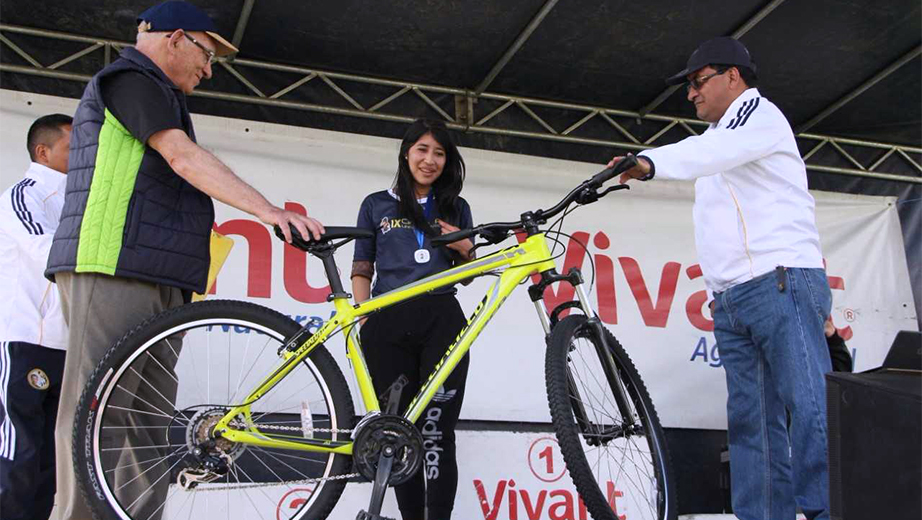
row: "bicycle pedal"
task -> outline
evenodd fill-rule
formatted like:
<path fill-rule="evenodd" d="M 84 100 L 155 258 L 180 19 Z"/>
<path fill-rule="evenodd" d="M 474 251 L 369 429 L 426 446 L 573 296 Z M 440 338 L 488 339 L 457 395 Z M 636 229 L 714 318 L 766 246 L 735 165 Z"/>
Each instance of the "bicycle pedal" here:
<path fill-rule="evenodd" d="M 366 512 L 364 510 L 360 510 L 355 520 L 396 520 L 392 518 Z"/>

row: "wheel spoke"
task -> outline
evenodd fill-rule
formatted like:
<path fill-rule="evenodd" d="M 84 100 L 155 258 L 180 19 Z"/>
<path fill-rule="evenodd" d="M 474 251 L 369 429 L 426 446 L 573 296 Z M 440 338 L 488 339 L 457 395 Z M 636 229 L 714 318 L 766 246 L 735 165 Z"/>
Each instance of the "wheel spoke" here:
<path fill-rule="evenodd" d="M 132 503 L 128 505 L 125 509 L 128 510 L 132 509 L 143 497 L 149 493 L 151 493 L 155 486 L 166 477 L 169 476 L 172 469 L 176 467 L 182 459 L 178 460 L 152 484 L 137 497 Z M 154 516 L 155 513 L 161 509 L 162 509 L 166 502 L 160 504 L 155 512 L 151 514 L 149 518 Z"/>
<path fill-rule="evenodd" d="M 669 496 L 667 469 L 659 463 L 665 456 L 661 442 L 656 436 L 660 427 L 638 375 L 618 343 L 610 335 L 606 342 L 616 367 L 616 374 L 608 374 L 610 360 L 599 354 L 603 344 L 594 331 L 584 326 L 586 317 L 574 316 L 561 320 L 552 333 L 548 354 L 548 396 L 561 449 L 573 480 L 593 518 L 611 520 L 617 519 L 612 508 L 627 511 L 630 518 L 661 520 L 674 513 L 663 508 L 676 499 Z"/>
<path fill-rule="evenodd" d="M 87 461 L 78 463 L 104 478 L 96 479 L 110 497 L 118 497 L 108 505 L 121 516 L 170 519 L 206 518 L 239 514 L 249 518 L 305 520 L 332 506 L 346 479 L 323 482 L 298 496 L 309 500 L 296 509 L 277 509 L 280 493 L 292 493 L 303 482 L 317 483 L 314 478 L 347 473 L 349 458 L 331 454 L 243 445 L 213 435 L 214 426 L 285 362 L 276 354 L 282 343 L 301 328 L 292 321 L 251 304 L 221 302 L 192 304 L 175 311 L 168 326 L 153 320 L 119 344 L 120 353 L 108 356 L 93 385 L 92 403 L 85 398 L 79 409 L 93 409 L 86 431 L 79 431 L 75 451 Z M 312 428 L 349 428 L 354 414 L 348 388 L 330 354 L 321 345 L 258 399 L 259 409 L 247 408 L 239 418 L 249 417 L 256 427 L 271 431 L 271 427 L 296 428 L 283 432 L 300 436 L 303 409 L 309 410 Z M 334 439 L 336 434 L 314 431 L 315 439 Z M 176 320 L 176 313 L 189 313 L 190 319 Z M 189 486 L 185 487 L 174 482 L 179 474 Z"/>
<path fill-rule="evenodd" d="M 310 477 L 299 470 L 288 464 L 283 460 L 278 457 L 290 458 L 312 463 L 325 465 L 326 462 L 315 460 L 279 452 L 275 453 L 270 452 L 261 448 L 255 448 L 257 452 L 265 453 L 269 457 L 297 473 L 303 478 L 308 478 Z"/>
<path fill-rule="evenodd" d="M 182 447 L 176 449 L 169 454 L 158 459 L 146 469 L 121 485 L 115 488 L 116 492 L 120 491 L 155 468 L 160 461 L 164 461 L 179 452 Z M 162 475 L 153 483 L 155 484 L 162 479 Z M 178 461 L 173 464 L 170 469 L 180 462 Z M 147 489 L 152 489 L 153 485 Z M 165 473 L 168 474 L 169 470 Z"/>

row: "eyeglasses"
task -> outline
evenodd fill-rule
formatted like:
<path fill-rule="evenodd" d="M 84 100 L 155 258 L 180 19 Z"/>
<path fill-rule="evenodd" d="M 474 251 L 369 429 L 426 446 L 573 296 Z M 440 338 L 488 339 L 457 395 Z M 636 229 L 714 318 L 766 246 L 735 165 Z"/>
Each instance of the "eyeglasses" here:
<path fill-rule="evenodd" d="M 183 32 L 184 36 L 190 41 L 202 50 L 205 55 L 208 64 L 214 64 L 217 60 L 216 52 L 209 49 L 200 43 L 193 37 L 187 33 Z M 167 38 L 171 37 L 172 33 L 166 35 Z"/>
<path fill-rule="evenodd" d="M 208 64 L 213 64 L 217 61 L 217 57 L 215 51 L 210 50 L 200 43 L 193 37 L 187 33 L 184 32 L 185 37 L 202 50 L 206 57 Z"/>
<path fill-rule="evenodd" d="M 187 33 L 183 32 L 184 36 L 194 44 L 201 49 L 205 55 L 208 64 L 213 64 L 217 61 L 217 57 L 215 51 L 210 50 L 200 43 L 193 37 Z M 168 38 L 172 37 L 173 32 L 165 35 Z"/>
<path fill-rule="evenodd" d="M 686 92 L 690 91 L 692 87 L 696 90 L 700 91 L 700 90 L 708 80 L 718 75 L 725 73 L 728 69 L 722 69 L 710 74 L 692 79 L 687 82 L 685 86 Z"/>

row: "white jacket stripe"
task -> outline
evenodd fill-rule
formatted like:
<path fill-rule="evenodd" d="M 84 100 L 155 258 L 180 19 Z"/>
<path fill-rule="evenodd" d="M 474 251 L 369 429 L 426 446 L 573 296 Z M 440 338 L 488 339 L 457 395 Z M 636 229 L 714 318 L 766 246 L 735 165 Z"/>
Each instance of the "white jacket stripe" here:
<path fill-rule="evenodd" d="M 14 212 L 30 234 L 37 235 L 44 234 L 40 224 L 34 222 L 30 211 L 28 210 L 23 193 L 25 188 L 35 185 L 35 181 L 30 179 L 25 179 L 14 187 L 11 193 L 11 199 Z"/>
<path fill-rule="evenodd" d="M 757 107 L 759 103 L 759 98 L 754 98 L 751 100 L 746 102 L 740 109 L 737 118 L 735 118 L 729 123 L 727 128 L 731 130 L 743 126 Z"/>
<path fill-rule="evenodd" d="M 66 175 L 42 165 L 33 163 L 20 181 L 0 193 L 0 302 L 5 302 L 0 307 L 0 341 L 29 343 L 55 349 L 66 349 L 67 333 L 57 288 L 44 277 L 50 247 L 58 225 L 64 199 L 63 192 Z"/>
<path fill-rule="evenodd" d="M 15 429 L 9 416 L 8 405 L 8 394 L 10 371 L 11 371 L 9 345 L 7 341 L 0 343 L 0 404 L 2 404 L 4 412 L 2 423 L 0 423 L 0 457 L 13 460 L 15 453 Z"/>

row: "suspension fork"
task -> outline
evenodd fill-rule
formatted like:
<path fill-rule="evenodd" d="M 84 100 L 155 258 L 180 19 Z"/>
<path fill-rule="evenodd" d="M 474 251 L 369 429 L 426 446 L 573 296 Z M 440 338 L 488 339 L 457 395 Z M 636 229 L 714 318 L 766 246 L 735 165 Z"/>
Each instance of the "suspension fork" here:
<path fill-rule="evenodd" d="M 590 306 L 589 299 L 583 285 L 584 281 L 579 268 L 570 268 L 567 275 L 562 275 L 553 270 L 542 272 L 540 281 L 529 287 L 529 294 L 536 307 L 547 338 L 558 319 L 558 315 L 565 309 L 579 306 L 587 318 L 586 326 L 590 328 L 588 332 L 598 339 L 593 343 L 617 405 L 626 423 L 633 423 L 633 409 L 630 398 L 625 391 L 617 365 L 612 354 L 612 348 L 609 344 L 602 323 Z M 577 297 L 577 301 L 566 302 L 552 310 L 549 318 L 542 305 L 544 291 L 550 284 L 563 281 L 568 282 L 574 287 Z M 575 382 L 568 368 L 567 376 L 571 406 L 578 423 L 584 433 L 601 433 L 587 431 L 591 423 Z M 616 425 L 617 430 L 622 431 L 627 424 Z"/>

